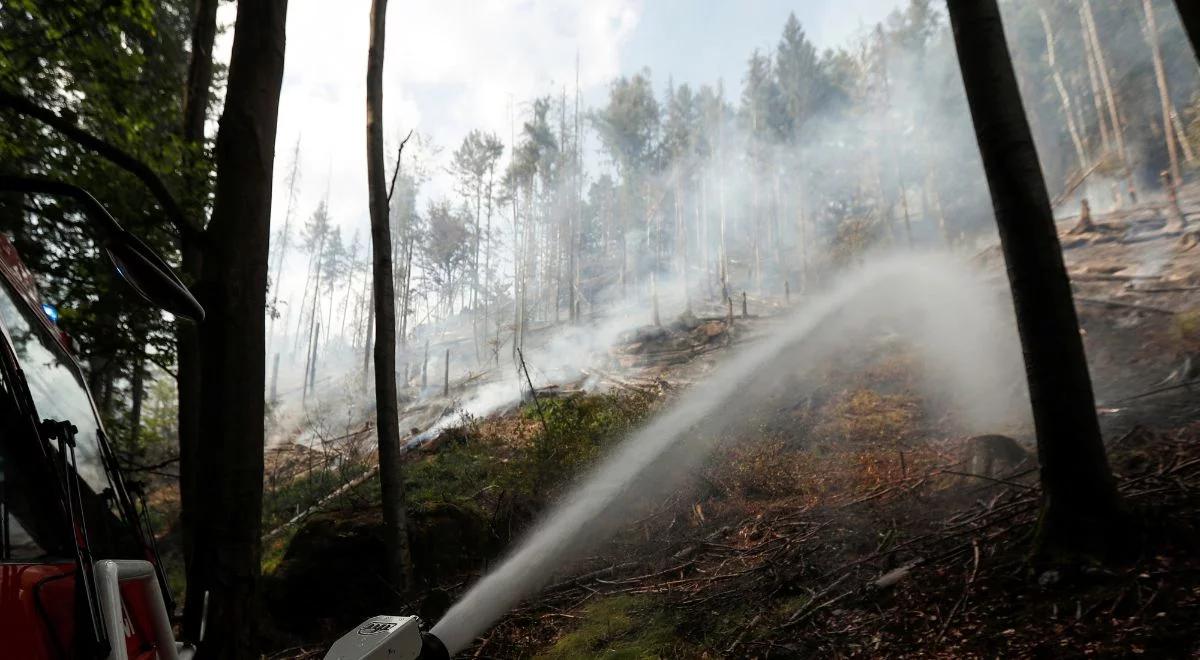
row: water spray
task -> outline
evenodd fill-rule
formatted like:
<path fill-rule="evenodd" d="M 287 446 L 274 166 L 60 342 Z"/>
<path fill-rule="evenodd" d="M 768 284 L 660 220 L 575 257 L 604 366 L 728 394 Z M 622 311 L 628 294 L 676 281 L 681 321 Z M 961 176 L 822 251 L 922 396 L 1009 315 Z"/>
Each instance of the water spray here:
<path fill-rule="evenodd" d="M 929 370 L 965 400 L 958 402 L 965 413 L 985 425 L 995 423 L 995 417 L 971 403 L 995 398 L 997 378 L 1020 361 L 1015 339 L 995 341 L 1001 321 L 988 313 L 986 291 L 960 262 L 931 253 L 881 260 L 853 274 L 828 293 L 811 299 L 777 331 L 729 357 L 705 380 L 688 390 L 669 408 L 624 441 L 541 519 L 510 555 L 469 590 L 428 633 L 423 633 L 416 617 L 375 617 L 341 639 L 326 656 L 329 660 L 446 658 L 468 647 L 477 636 L 519 602 L 541 588 L 563 567 L 618 530 L 635 508 L 659 489 L 669 489 L 704 460 L 716 443 L 697 430 L 698 423 L 716 411 L 728 418 L 730 406 L 785 356 L 796 363 L 793 371 L 810 373 L 821 355 L 844 349 L 854 333 L 873 328 L 881 315 L 912 317 L 908 334 L 926 345 Z"/>

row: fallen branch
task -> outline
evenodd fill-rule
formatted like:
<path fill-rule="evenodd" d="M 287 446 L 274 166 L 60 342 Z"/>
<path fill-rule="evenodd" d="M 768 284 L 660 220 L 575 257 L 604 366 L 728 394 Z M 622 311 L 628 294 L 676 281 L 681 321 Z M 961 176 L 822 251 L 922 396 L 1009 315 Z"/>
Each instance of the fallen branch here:
<path fill-rule="evenodd" d="M 999 484 L 1012 486 L 1028 490 L 1038 490 L 1034 487 L 1029 485 L 979 474 L 970 473 L 951 470 L 941 470 L 940 473 L 945 474 L 967 477 L 976 478 Z"/>
<path fill-rule="evenodd" d="M 980 560 L 980 552 L 978 542 L 972 539 L 973 555 L 973 567 L 965 585 L 964 584 L 963 592 L 945 619 L 935 643 L 939 642 L 943 639 L 948 628 L 955 615 L 964 604 L 978 571 Z"/>
<path fill-rule="evenodd" d="M 318 511 L 335 498 L 355 488 L 376 475 L 379 469 L 378 465 L 374 465 L 365 472 L 344 484 L 286 522 L 262 536 L 263 541 L 269 540 L 279 535 L 289 528 L 301 522 L 309 516 Z"/>
<path fill-rule="evenodd" d="M 1116 404 L 1125 403 L 1158 394 L 1178 389 L 1188 388 L 1193 385 L 1200 384 L 1200 379 L 1194 379 L 1185 382 L 1153 389 L 1147 391 L 1142 393 L 1103 404 L 1105 406 L 1111 406 Z"/>
<path fill-rule="evenodd" d="M 7 108 L 18 114 L 34 119 L 54 129 L 75 143 L 93 152 L 139 179 L 150 191 L 172 223 L 180 233 L 194 232 L 198 230 L 187 222 L 183 211 L 161 178 L 149 165 L 117 146 L 81 128 L 74 120 L 58 114 L 31 101 L 20 94 L 0 90 L 0 108 Z"/>
<path fill-rule="evenodd" d="M 1161 308 L 1106 299 L 1085 298 L 1076 296 L 1075 301 L 1081 303 L 1120 308 L 1126 308 L 1141 311 L 1174 316 L 1176 311 Z"/>

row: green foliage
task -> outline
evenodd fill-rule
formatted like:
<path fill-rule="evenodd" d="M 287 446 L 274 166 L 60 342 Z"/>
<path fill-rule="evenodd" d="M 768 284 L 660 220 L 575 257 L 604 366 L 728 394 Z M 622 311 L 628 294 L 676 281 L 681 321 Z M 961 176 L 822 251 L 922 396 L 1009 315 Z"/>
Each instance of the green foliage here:
<path fill-rule="evenodd" d="M 452 442 L 438 453 L 435 457 L 412 464 L 406 472 L 406 494 L 410 506 L 416 508 L 429 503 L 451 503 L 463 506 L 473 505 L 476 497 L 500 479 L 506 466 L 497 462 L 494 456 L 469 439 L 464 442 Z"/>
<path fill-rule="evenodd" d="M 17 95 L 55 112 L 87 132 L 135 156 L 160 174 L 191 215 L 202 218 L 211 163 L 202 147 L 197 154 L 180 142 L 181 108 L 193 3 L 188 0 L 122 0 L 36 1 L 0 2 L 0 92 Z M 170 368 L 174 360 L 174 328 L 159 312 L 147 309 L 115 276 L 93 241 L 93 234 L 77 206 L 62 199 L 0 195 L 0 232 L 8 233 L 37 278 L 44 299 L 60 309 L 60 325 L 77 341 L 105 419 L 122 422 L 128 414 L 128 396 L 121 396 L 147 350 L 159 364 Z M 177 252 L 177 232 L 140 181 L 40 123 L 0 109 L 0 171 L 9 174 L 41 174 L 81 185 L 99 199 L 126 228 L 173 261 Z M 197 194 L 189 199 L 181 193 L 186 181 L 199 182 Z"/>
<path fill-rule="evenodd" d="M 660 108 L 650 83 L 650 73 L 647 69 L 631 77 L 621 77 L 613 82 L 610 91 L 608 105 L 592 114 L 592 122 L 599 134 L 602 144 L 614 161 L 626 182 L 650 167 L 659 133 Z"/>
<path fill-rule="evenodd" d="M 516 487 L 536 493 L 553 488 L 577 475 L 596 460 L 604 448 L 623 437 L 645 418 L 649 411 L 649 398 L 638 395 L 604 393 L 540 401 L 541 415 L 533 403 L 526 404 L 521 412 L 526 418 L 541 423 L 544 414 L 546 428 L 535 437 L 533 444 L 516 459 L 516 467 L 512 476 L 517 479 Z"/>
<path fill-rule="evenodd" d="M 282 561 L 292 539 L 299 530 L 301 526 L 294 526 L 285 530 L 276 536 L 264 542 L 261 561 L 262 570 L 265 575 L 273 574 Z"/>
<path fill-rule="evenodd" d="M 344 484 L 365 472 L 367 467 L 360 463 L 353 463 L 336 466 L 314 465 L 313 469 L 286 480 L 281 480 L 277 483 L 270 479 L 264 493 L 263 527 L 264 531 L 271 531 L 313 505 Z"/>
<path fill-rule="evenodd" d="M 603 450 L 632 430 L 650 411 L 650 398 L 636 395 L 607 393 L 541 401 L 550 435 L 540 432 L 540 419 L 533 404 L 527 404 L 522 410 L 522 416 L 538 424 L 539 432 L 530 445 L 515 445 L 507 438 L 483 438 L 483 431 L 470 424 L 444 431 L 435 454 L 409 462 L 405 469 L 406 499 L 412 510 L 444 503 L 468 508 L 477 506 L 482 496 L 504 492 L 538 502 L 592 464 Z M 297 504 L 302 507 L 318 498 L 319 484 L 325 484 L 325 494 L 348 478 L 329 476 L 306 480 L 268 491 L 265 511 L 268 518 L 284 520 L 292 515 Z M 379 502 L 378 479 L 370 479 L 355 493 L 346 495 L 345 505 Z"/>

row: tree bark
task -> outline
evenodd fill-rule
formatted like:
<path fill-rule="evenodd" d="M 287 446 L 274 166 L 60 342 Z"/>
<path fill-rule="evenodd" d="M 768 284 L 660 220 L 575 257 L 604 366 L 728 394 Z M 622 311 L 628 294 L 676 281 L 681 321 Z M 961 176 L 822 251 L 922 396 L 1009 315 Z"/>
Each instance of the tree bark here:
<path fill-rule="evenodd" d="M 1107 65 L 1096 27 L 1093 13 L 1091 7 L 1090 0 L 1083 0 L 1081 5 L 1085 26 L 1085 32 L 1089 36 L 1096 65 L 1109 112 L 1113 139 L 1124 170 L 1129 195 L 1133 203 L 1137 204 L 1137 194 L 1128 152 L 1125 141 L 1115 94 L 1110 79 Z"/>
<path fill-rule="evenodd" d="M 1172 104 L 1159 44 L 1157 25 L 1152 5 L 1151 0 L 1143 0 L 1143 7 L 1146 19 L 1145 34 L 1151 51 L 1157 87 L 1159 92 L 1162 117 L 1162 129 L 1168 152 L 1169 170 L 1172 187 L 1177 188 L 1182 184 L 1182 180 L 1177 147 L 1172 119 Z"/>
<path fill-rule="evenodd" d="M 285 49 L 286 0 L 243 0 L 238 6 L 226 97 L 216 144 L 216 192 L 211 222 L 207 230 L 201 280 L 197 288 L 208 315 L 199 328 L 203 385 L 199 430 L 204 442 L 197 473 L 211 476 L 196 481 L 197 500 L 194 556 L 189 577 L 189 597 L 210 591 L 207 636 L 200 652 L 203 658 L 256 658 L 263 488 L 265 317 L 274 150 Z"/>
<path fill-rule="evenodd" d="M 1076 125 L 1070 97 L 1057 64 L 1055 38 L 1048 15 L 1042 7 L 1038 9 L 1045 35 L 1048 63 L 1060 100 L 1066 124 L 1075 149 L 1080 171 L 1086 171 L 1090 163 L 1084 147 L 1080 132 Z"/>
<path fill-rule="evenodd" d="M 129 447 L 130 451 L 136 451 L 139 439 L 144 396 L 145 354 L 145 340 L 143 339 L 140 343 L 133 365 L 133 370 L 130 378 L 131 396 L 131 407 L 129 417 Z"/>
<path fill-rule="evenodd" d="M 366 131 L 369 198 L 373 252 L 372 256 L 376 331 L 374 357 L 381 494 L 387 549 L 388 576 L 398 592 L 407 589 L 412 582 L 402 470 L 395 367 L 396 329 L 395 299 L 392 275 L 392 250 L 383 153 L 383 72 L 385 45 L 385 24 L 387 0 L 372 0 L 370 21 L 370 41 L 367 66 Z"/>
<path fill-rule="evenodd" d="M 1187 136 L 1185 128 L 1173 103 L 1170 108 L 1171 121 L 1177 142 L 1183 151 L 1186 162 L 1190 164 L 1196 162 L 1196 156 Z"/>
<path fill-rule="evenodd" d="M 268 354 L 274 338 L 274 327 L 277 310 L 282 272 L 289 245 L 290 221 L 294 210 L 299 179 L 300 149 L 300 143 L 298 138 L 293 150 L 293 157 L 287 180 L 288 196 L 283 225 L 281 229 L 274 272 L 269 284 L 272 294 L 270 311 L 271 317 L 267 334 Z"/>
<path fill-rule="evenodd" d="M 1121 506 L 1102 443 L 1091 383 L 1068 278 L 1042 173 L 1015 77 L 996 0 L 949 0 L 948 6 L 963 79 L 990 190 L 1006 262 L 1026 368 L 1036 433 L 1044 496 L 1041 535 L 1042 546 L 1086 552 L 1109 549 Z"/>
<path fill-rule="evenodd" d="M 176 328 L 177 389 L 177 418 L 180 459 L 180 522 L 185 573 L 192 576 L 197 510 L 202 506 L 196 491 L 200 445 L 200 414 L 202 391 L 199 328 L 195 323 L 181 323 Z M 183 112 L 183 139 L 195 156 L 204 146 L 207 111 L 210 102 L 213 72 L 212 52 L 216 33 L 216 17 L 219 0 L 197 0 L 191 39 L 191 51 L 186 82 Z M 204 228 L 204 183 L 200 180 L 193 164 L 185 162 L 188 206 L 194 214 L 189 225 L 195 230 L 180 235 L 181 265 L 184 279 L 189 285 L 197 283 L 202 275 L 202 248 L 199 235 Z M 183 627 L 185 637 L 198 640 L 203 604 L 203 594 L 198 586 L 186 590 Z"/>
<path fill-rule="evenodd" d="M 370 368 L 369 358 L 373 355 L 372 346 L 375 317 L 375 306 L 374 302 L 375 294 L 373 284 L 370 289 L 367 323 L 365 332 L 362 373 L 362 389 L 366 390 Z"/>
<path fill-rule="evenodd" d="M 1084 48 L 1083 56 L 1086 62 L 1091 94 L 1103 151 L 1102 160 L 1112 149 L 1109 127 L 1106 117 L 1103 96 L 1099 80 L 1098 68 L 1089 33 L 1087 29 L 1087 17 L 1082 4 L 1079 8 L 1080 24 Z"/>

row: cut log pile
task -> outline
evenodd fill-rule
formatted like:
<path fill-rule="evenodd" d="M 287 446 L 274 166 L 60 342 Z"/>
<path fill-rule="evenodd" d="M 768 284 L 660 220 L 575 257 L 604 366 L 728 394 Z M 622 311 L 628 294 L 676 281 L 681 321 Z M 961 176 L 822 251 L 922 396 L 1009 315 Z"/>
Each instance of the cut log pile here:
<path fill-rule="evenodd" d="M 727 346 L 740 333 L 736 323 L 731 327 L 728 318 L 699 318 L 688 314 L 671 324 L 663 327 L 649 326 L 630 331 L 611 352 L 616 365 L 624 369 L 656 367 L 685 364 L 700 356 Z"/>

